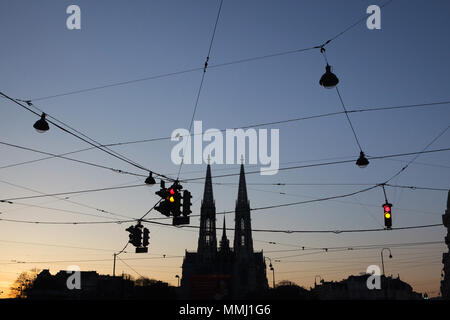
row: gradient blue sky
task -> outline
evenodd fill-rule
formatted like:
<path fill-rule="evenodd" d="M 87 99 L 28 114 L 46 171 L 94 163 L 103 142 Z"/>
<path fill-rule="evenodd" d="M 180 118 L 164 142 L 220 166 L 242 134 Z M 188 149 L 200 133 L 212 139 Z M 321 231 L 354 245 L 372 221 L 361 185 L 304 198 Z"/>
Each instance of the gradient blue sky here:
<path fill-rule="evenodd" d="M 33 99 L 80 89 L 203 66 L 219 5 L 219 1 L 34 1 L 0 0 L 0 91 L 19 99 Z M 422 1 L 395 0 L 382 10 L 382 29 L 370 31 L 363 21 L 327 46 L 327 57 L 340 81 L 339 88 L 348 109 L 435 102 L 449 100 L 449 24 L 450 2 L 444 0 Z M 208 70 L 195 119 L 202 120 L 204 128 L 230 128 L 256 123 L 342 111 L 336 91 L 322 89 L 317 82 L 324 71 L 324 61 L 318 49 L 305 52 Z M 188 128 L 202 71 L 79 94 L 36 101 L 36 106 L 103 143 L 168 136 L 175 128 Z M 385 3 L 380 1 L 250 1 L 224 0 L 209 64 L 215 64 L 321 44 L 366 14 L 367 5 Z M 124 225 L 66 226 L 26 225 L 0 222 L 0 291 L 5 291 L 19 272 L 35 267 L 49 268 L 53 272 L 76 263 L 83 269 L 111 273 L 113 252 L 121 249 L 128 238 Z M 450 112 L 447 104 L 438 107 L 352 114 L 351 118 L 365 153 L 372 156 L 421 150 L 449 124 Z M 382 189 L 377 189 L 345 199 L 257 212 L 252 213 L 253 228 L 269 229 L 350 229 L 382 227 Z M 47 193 L 59 192 L 136 183 L 134 178 L 58 159 L 0 170 L 0 195 L 4 198 L 37 194 L 3 183 L 8 182 Z M 280 166 L 332 158 L 357 158 L 359 151 L 345 117 L 341 115 L 271 127 L 280 129 Z M 292 253 L 266 253 L 269 257 L 282 259 L 276 264 L 277 280 L 288 279 L 306 287 L 313 283 L 315 274 L 331 281 L 362 272 L 371 264 L 379 264 L 379 250 L 321 254 L 303 258 L 278 258 Z M 269 241 L 298 246 L 321 247 L 444 240 L 444 227 L 423 230 L 337 235 L 283 234 L 253 234 L 256 249 L 267 251 L 288 249 L 292 247 L 263 243 Z M 379 183 L 397 172 L 411 157 L 374 161 L 364 170 L 351 164 L 281 172 L 274 176 L 247 176 L 247 183 Z M 0 140 L 55 153 L 71 152 L 87 145 L 53 127 L 43 136 L 32 129 L 36 116 L 1 98 Z M 159 259 L 161 254 L 183 256 L 185 249 L 197 250 L 197 232 L 151 226 L 150 255 L 158 259 L 126 261 L 141 274 L 174 283 L 183 258 Z M 418 290 L 438 294 L 441 264 L 442 245 L 393 250 L 394 258 L 388 262 L 387 273 L 401 276 Z M 387 195 L 393 206 L 394 227 L 440 223 L 445 209 L 447 192 L 417 191 L 388 188 Z M 71 200 L 138 218 L 155 203 L 157 186 L 74 196 Z M 253 207 L 338 195 L 358 190 L 362 186 L 314 186 L 278 187 L 249 185 L 248 193 Z M 449 152 L 423 155 L 393 182 L 397 184 L 449 188 Z M 163 141 L 117 147 L 116 150 L 158 172 L 174 175 L 178 169 L 169 159 L 174 142 Z M 16 205 L 0 204 L 0 218 L 47 221 L 105 221 L 105 214 L 99 218 Z M 217 212 L 233 209 L 238 185 L 226 186 L 214 185 Z M 123 169 L 136 170 L 126 164 L 99 151 L 88 151 L 72 157 Z M 32 153 L 0 145 L 0 166 L 42 157 Z M 102 213 L 50 198 L 22 202 L 98 215 Z M 65 10 L 71 3 L 81 6 L 82 30 L 67 31 Z M 199 213 L 203 183 L 185 184 L 193 193 L 194 213 Z M 204 176 L 205 165 L 184 165 L 181 178 Z M 238 173 L 238 166 L 212 166 L 212 173 Z M 449 147 L 450 132 L 446 132 L 431 148 Z M 12 261 L 75 261 L 68 263 L 6 264 Z M 50 247 L 43 244 L 109 249 L 104 251 Z M 238 176 L 213 180 L 217 182 L 238 183 Z M 111 258 L 111 262 L 80 262 L 76 260 Z M 124 264 L 118 264 L 118 271 L 137 275 Z M 233 227 L 233 215 L 227 215 L 228 226 Z M 34 242 L 42 245 L 21 244 L 5 241 Z M 136 258 L 135 253 L 125 253 L 122 258 Z"/>

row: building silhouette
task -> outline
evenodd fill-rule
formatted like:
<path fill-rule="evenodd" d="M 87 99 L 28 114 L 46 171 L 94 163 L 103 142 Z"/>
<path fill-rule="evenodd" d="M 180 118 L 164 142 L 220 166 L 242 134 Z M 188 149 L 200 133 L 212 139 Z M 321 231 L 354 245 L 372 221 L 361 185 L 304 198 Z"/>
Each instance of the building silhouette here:
<path fill-rule="evenodd" d="M 448 300 L 450 299 L 450 259 L 449 252 L 445 252 L 447 253 L 443 253 L 443 257 L 442 262 L 444 264 L 443 269 L 442 276 L 443 274 L 443 279 L 441 282 L 441 290 L 442 298 Z M 449 190 L 447 202 L 447 208 L 445 213 L 442 217 L 443 223 L 447 230 L 447 235 L 445 238 L 445 242 L 450 250 L 450 228 L 449 230 L 450 224 L 450 190 Z"/>
<path fill-rule="evenodd" d="M 370 275 L 371 274 L 357 275 L 350 275 L 348 278 L 338 282 L 332 281 L 327 282 L 322 280 L 320 284 L 311 289 L 311 298 L 319 300 L 418 300 L 422 299 L 422 294 L 413 291 L 411 285 L 401 280 L 399 276 L 395 278 L 391 276 L 387 277 L 383 275 L 381 277 L 381 288 L 369 290 L 367 286 L 367 281 Z"/>
<path fill-rule="evenodd" d="M 25 295 L 28 299 L 35 300 L 131 300 L 129 299 L 138 300 L 144 299 L 153 300 L 171 300 L 176 299 L 176 288 L 170 286 L 164 282 L 146 278 L 141 278 L 133 281 L 130 277 L 125 275 L 117 276 L 103 275 L 99 274 L 95 271 L 80 271 L 80 287 L 69 289 L 67 282 L 73 272 L 62 270 L 52 275 L 48 269 L 44 269 L 37 276 L 26 290 Z"/>
<path fill-rule="evenodd" d="M 182 267 L 183 271 L 181 280 L 182 298 L 189 299 L 238 299 L 247 298 L 267 289 L 268 285 L 266 274 L 266 267 L 263 252 L 254 252 L 253 246 L 250 210 L 250 205 L 247 194 L 244 165 L 241 164 L 237 199 L 235 209 L 234 245 L 232 249 L 226 233 L 226 223 L 224 217 L 221 238 L 218 248 L 216 230 L 216 211 L 212 185 L 211 170 L 210 164 L 208 164 L 206 174 L 203 198 L 201 206 L 199 239 L 197 252 L 186 252 Z"/>
<path fill-rule="evenodd" d="M 27 298 L 32 299 L 42 299 L 46 300 L 51 299 L 76 300 L 81 299 L 85 300 L 100 299 L 125 299 L 133 297 L 133 283 L 130 279 L 120 276 L 99 275 L 96 271 L 80 271 L 80 278 L 81 282 L 80 289 L 69 289 L 67 285 L 67 281 L 71 273 L 64 270 L 60 271 L 53 276 L 47 268 L 39 273 L 29 289 L 27 291 Z"/>

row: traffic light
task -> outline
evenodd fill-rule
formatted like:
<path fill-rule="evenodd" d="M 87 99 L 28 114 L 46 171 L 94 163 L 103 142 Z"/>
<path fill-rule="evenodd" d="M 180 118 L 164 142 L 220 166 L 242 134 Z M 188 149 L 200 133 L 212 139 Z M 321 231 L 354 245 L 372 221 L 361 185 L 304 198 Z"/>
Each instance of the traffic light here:
<path fill-rule="evenodd" d="M 139 225 L 135 226 L 131 226 L 125 230 L 129 232 L 130 232 L 129 238 L 129 242 L 134 246 L 136 247 L 140 247 L 141 245 L 142 237 L 142 233 L 141 226 Z"/>
<path fill-rule="evenodd" d="M 165 187 L 165 183 L 162 179 L 160 184 L 161 188 L 160 190 L 155 192 L 155 194 L 159 195 L 162 199 L 159 205 L 154 208 L 158 211 L 162 214 L 168 217 L 170 216 L 170 207 L 167 201 L 169 197 L 169 192 Z"/>
<path fill-rule="evenodd" d="M 391 229 L 392 225 L 392 212 L 391 210 L 392 204 L 385 202 L 387 203 L 383 204 L 384 212 L 384 218 L 385 226 L 387 229 Z"/>
<path fill-rule="evenodd" d="M 176 192 L 177 192 L 176 190 L 173 186 L 168 189 L 168 194 L 166 200 L 168 200 L 170 204 L 176 203 L 175 202 Z"/>
<path fill-rule="evenodd" d="M 189 224 L 190 222 L 189 214 L 191 213 L 190 206 L 191 204 L 190 199 L 192 198 L 190 192 L 184 189 L 183 196 L 182 198 L 181 195 L 179 191 L 178 191 L 176 200 L 175 209 L 176 210 L 177 210 L 174 214 L 173 220 L 173 224 L 174 226 L 183 225 Z M 182 212 L 181 212 L 180 208 L 181 204 L 181 198 L 183 199 L 182 208 Z"/>
<path fill-rule="evenodd" d="M 191 201 L 190 201 L 192 197 L 190 192 L 188 190 L 184 190 L 183 195 L 183 216 L 190 216 L 188 215 L 192 212 L 190 209 L 191 205 L 192 205 Z"/>
<path fill-rule="evenodd" d="M 190 207 L 193 204 L 189 201 L 192 197 L 190 192 L 184 189 L 183 196 L 181 195 L 182 185 L 181 186 L 177 180 L 169 188 L 165 188 L 165 183 L 161 179 L 161 189 L 154 193 L 161 197 L 161 200 L 158 206 L 155 207 L 155 210 L 168 217 L 173 216 L 173 225 L 189 224 L 189 217 L 188 217 L 191 212 Z"/>
<path fill-rule="evenodd" d="M 143 236 L 142 245 L 143 247 L 147 247 L 149 244 L 149 235 L 150 231 L 146 228 L 144 228 L 143 231 Z"/>
<path fill-rule="evenodd" d="M 133 237 L 135 226 L 131 226 L 127 228 L 126 231 L 130 233 L 129 236 L 129 242 L 131 243 L 133 239 Z"/>
<path fill-rule="evenodd" d="M 181 185 L 174 184 L 169 190 L 169 200 L 171 204 L 171 211 L 174 217 L 178 217 L 181 213 L 181 195 L 179 189 L 181 189 Z"/>

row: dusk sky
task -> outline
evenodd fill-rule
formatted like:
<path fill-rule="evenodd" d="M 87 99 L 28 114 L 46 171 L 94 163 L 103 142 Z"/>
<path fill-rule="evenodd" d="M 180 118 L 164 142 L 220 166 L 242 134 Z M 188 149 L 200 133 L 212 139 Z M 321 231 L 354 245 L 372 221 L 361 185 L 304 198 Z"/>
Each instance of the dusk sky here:
<path fill-rule="evenodd" d="M 167 137 L 177 128 L 189 129 L 220 0 L 174 1 L 0 0 L 0 91 L 14 99 L 31 100 L 36 107 L 102 144 Z M 318 49 L 215 67 L 219 64 L 317 46 L 339 34 L 367 14 L 365 9 L 372 4 L 383 5 L 386 1 L 224 0 L 195 117 L 203 123 L 203 130 L 232 128 L 343 111 L 337 92 L 320 87 L 319 80 L 325 70 L 325 61 Z M 368 30 L 365 19 L 326 45 L 326 57 L 340 81 L 338 87 L 347 110 L 434 103 L 449 101 L 450 2 L 445 0 L 421 1 L 394 0 L 381 9 L 381 30 Z M 140 178 L 57 158 L 15 166 L 9 165 L 46 157 L 41 154 L 12 147 L 6 143 L 59 155 L 91 146 L 51 125 L 49 131 L 41 135 L 32 128 L 38 117 L 5 98 L 0 98 L 0 199 L 138 184 L 142 187 L 69 195 L 67 199 L 83 205 L 50 197 L 36 198 L 0 203 L 0 219 L 46 222 L 116 221 L 142 217 L 158 200 L 159 178 L 155 186 L 145 186 Z M 253 232 L 254 248 L 273 260 L 276 281 L 289 280 L 307 288 L 314 285 L 315 275 L 329 282 L 366 272 L 368 265 L 381 265 L 380 248 L 391 247 L 393 259 L 385 258 L 386 275 L 398 275 L 416 290 L 436 297 L 439 292 L 446 228 L 439 226 L 421 229 L 350 233 L 271 233 Z M 56 272 L 72 265 L 112 275 L 113 253 L 121 250 L 128 240 L 127 224 L 57 225 L 32 224 L 0 221 L 0 297 L 5 297 L 19 273 L 35 268 Z M 255 208 L 348 194 L 386 181 L 415 157 L 405 156 L 371 161 L 364 170 L 351 163 L 279 171 L 276 175 L 251 174 L 246 177 L 251 208 Z M 438 136 L 428 150 L 449 148 L 450 129 L 441 134 L 450 124 L 450 103 L 430 106 L 348 114 L 364 152 L 370 157 L 421 151 Z M 382 229 L 384 195 L 381 186 L 350 197 L 252 212 L 252 229 L 313 230 Z M 445 211 L 450 178 L 450 151 L 422 154 L 391 182 L 395 185 L 427 187 L 443 190 L 420 190 L 386 187 L 387 198 L 393 205 L 393 227 L 440 224 Z M 280 167 L 357 159 L 360 151 L 344 113 L 332 116 L 255 128 L 279 129 Z M 131 244 L 117 262 L 116 273 L 150 277 L 176 285 L 185 250 L 197 251 L 198 230 L 146 224 L 150 231 L 149 254 L 135 254 Z M 117 152 L 158 173 L 176 178 L 179 168 L 169 157 L 176 141 L 163 140 L 112 147 Z M 239 173 L 239 160 L 233 165 L 211 164 L 213 184 L 217 212 L 234 210 L 239 176 L 213 178 L 217 175 Z M 147 173 L 96 149 L 70 155 L 69 157 L 145 175 Z M 204 179 L 181 184 L 192 192 L 193 215 L 199 215 Z M 81 7 L 81 30 L 66 29 L 67 7 L 73 3 Z M 206 163 L 183 165 L 179 179 L 205 177 Z M 200 70 L 71 94 L 66 93 L 196 68 Z M 376 246 L 376 249 L 327 251 L 320 248 L 364 246 Z M 222 234 L 223 215 L 217 215 L 218 239 Z M 228 228 L 234 228 L 234 213 L 225 215 Z M 259 165 L 245 165 L 246 171 L 259 171 Z M 163 218 L 159 212 L 152 211 L 147 218 Z M 191 225 L 199 226 L 199 218 L 191 217 Z M 395 244 L 432 243 L 412 246 L 395 246 Z M 233 244 L 233 230 L 226 233 Z M 272 284 L 272 275 L 268 270 L 267 278 Z"/>

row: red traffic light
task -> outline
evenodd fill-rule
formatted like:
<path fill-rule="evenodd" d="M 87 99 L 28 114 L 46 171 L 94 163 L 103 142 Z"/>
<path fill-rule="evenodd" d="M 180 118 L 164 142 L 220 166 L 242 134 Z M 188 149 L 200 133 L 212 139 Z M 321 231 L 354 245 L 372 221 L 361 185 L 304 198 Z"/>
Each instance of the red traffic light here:
<path fill-rule="evenodd" d="M 172 196 L 173 195 L 175 194 L 175 190 L 172 188 L 170 188 L 169 192 Z"/>
<path fill-rule="evenodd" d="M 392 214 L 391 210 L 392 204 L 386 202 L 386 203 L 382 205 L 384 209 L 384 218 L 385 226 L 387 229 L 391 229 L 392 225 Z"/>

